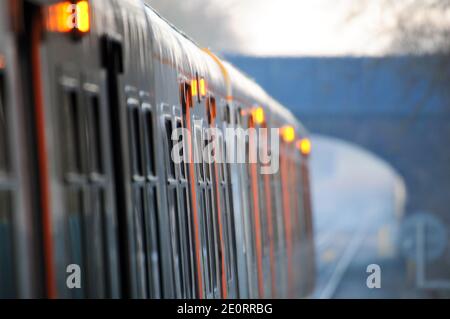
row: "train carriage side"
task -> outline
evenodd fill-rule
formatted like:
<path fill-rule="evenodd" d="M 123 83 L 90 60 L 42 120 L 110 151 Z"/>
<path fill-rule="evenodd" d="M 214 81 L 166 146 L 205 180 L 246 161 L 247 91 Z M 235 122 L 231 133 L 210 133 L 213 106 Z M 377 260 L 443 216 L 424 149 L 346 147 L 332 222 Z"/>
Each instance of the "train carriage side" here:
<path fill-rule="evenodd" d="M 253 128 L 292 127 L 297 137 L 307 134 L 290 113 L 272 99 L 256 84 L 232 66 L 205 52 L 139 0 L 92 0 L 73 3 L 54 1 L 24 1 L 22 6 L 10 4 L 15 18 L 26 21 L 22 30 L 10 29 L 9 19 L 3 16 L 0 23 L 0 246 L 0 292 L 0 296 L 40 296 L 66 298 L 237 298 L 258 298 L 295 296 L 310 289 L 309 273 L 313 271 L 313 251 L 307 156 L 298 153 L 297 141 L 281 141 L 280 170 L 273 175 L 261 174 L 262 163 L 232 164 L 214 161 L 219 153 L 224 161 L 228 153 L 236 152 L 224 137 L 226 128 Z M 81 289 L 68 289 L 67 272 L 76 271 L 79 265 L 83 279 Z M 257 141 L 253 135 L 241 140 L 248 154 Z M 76 13 L 77 24 L 67 26 L 69 12 Z M 182 137 L 173 134 L 176 129 L 185 129 L 189 134 Z M 175 160 L 177 146 L 182 148 L 180 161 Z M 213 152 L 208 152 L 210 145 L 217 147 Z M 17 76 L 13 69 L 21 70 Z"/>
<path fill-rule="evenodd" d="M 266 177 L 261 174 L 262 162 L 249 163 L 234 165 L 234 174 L 236 181 L 233 185 L 237 200 L 236 218 L 240 218 L 243 235 L 242 247 L 237 247 L 245 252 L 246 270 L 241 270 L 245 275 L 241 276 L 245 279 L 246 289 L 250 298 L 263 298 L 272 297 L 272 286 L 274 286 L 274 280 L 266 280 L 272 277 L 271 272 L 274 262 L 273 248 L 268 226 L 272 222 L 266 217 L 272 214 L 266 203 L 265 191 L 269 189 L 265 186 Z M 237 118 L 236 127 L 244 130 L 251 129 L 270 128 L 270 115 L 267 111 L 268 96 L 257 84 L 250 80 L 238 70 L 228 63 L 223 62 L 229 74 L 232 88 L 232 103 Z M 251 151 L 256 145 L 256 139 L 249 134 L 242 142 L 245 147 L 247 160 L 250 160 Z M 263 119 L 254 119 L 255 112 L 262 112 Z M 261 150 L 257 149 L 258 155 Z"/>
<path fill-rule="evenodd" d="M 297 191 L 289 193 L 299 194 L 296 196 L 290 196 L 285 207 L 289 207 L 290 211 L 290 222 L 292 230 L 292 250 L 293 248 L 292 261 L 295 268 L 293 273 L 294 291 L 295 296 L 308 297 L 312 292 L 314 285 L 315 259 L 313 236 L 312 211 L 308 162 L 311 149 L 309 134 L 302 124 L 294 118 L 292 114 L 276 101 L 271 99 L 269 105 L 273 109 L 282 117 L 281 123 L 285 125 L 281 132 L 283 136 L 283 129 L 290 126 L 294 129 L 295 136 L 292 142 L 288 142 L 285 137 L 281 142 L 281 152 L 282 156 L 280 169 L 281 179 L 285 179 L 289 189 Z M 283 172 L 285 171 L 289 172 L 289 174 Z"/>
<path fill-rule="evenodd" d="M 41 260 L 37 258 L 42 247 L 39 241 L 39 233 L 34 225 L 39 222 L 34 212 L 39 198 L 34 195 L 35 168 L 33 160 L 33 147 L 31 125 L 32 115 L 24 106 L 27 97 L 21 94 L 23 87 L 21 81 L 21 60 L 18 53 L 20 48 L 17 20 L 19 7 L 17 3 L 11 1 L 5 4 L 0 12 L 0 284 L 0 298 L 32 298 L 41 295 L 43 287 L 41 281 L 33 273 L 39 273 L 43 270 Z"/>
<path fill-rule="evenodd" d="M 159 124 L 164 135 L 162 152 L 167 163 L 167 199 L 171 228 L 172 258 L 175 262 L 174 272 L 176 277 L 174 281 L 175 297 L 224 298 L 237 296 L 236 276 L 234 268 L 233 227 L 227 173 L 228 167 L 212 161 L 214 153 L 203 157 L 205 148 L 216 140 L 220 148 L 224 149 L 223 136 L 209 136 L 209 129 L 222 127 L 227 124 L 226 86 L 220 70 L 212 60 L 192 42 L 148 7 L 146 11 L 152 34 L 153 49 L 152 54 L 155 61 L 155 102 L 160 111 Z M 181 163 L 173 161 L 171 151 L 175 142 L 182 143 L 185 157 Z M 188 134 L 184 140 L 172 140 L 172 131 L 176 128 L 185 129 Z"/>
<path fill-rule="evenodd" d="M 260 174 L 261 163 L 241 167 L 246 174 L 240 174 L 241 183 L 244 187 L 243 197 L 241 202 L 244 209 L 244 222 L 246 228 L 248 249 L 249 291 L 259 291 L 259 296 L 268 297 L 285 297 L 306 296 L 301 287 L 309 277 L 304 274 L 307 270 L 312 271 L 314 257 L 303 252 L 302 247 L 311 243 L 302 238 L 302 226 L 311 229 L 310 209 L 309 202 L 309 182 L 302 177 L 301 171 L 307 172 L 306 162 L 296 147 L 301 137 L 307 137 L 306 132 L 299 122 L 282 106 L 270 97 L 255 84 L 231 65 L 225 62 L 230 75 L 233 88 L 233 102 L 240 111 L 240 125 L 245 128 L 253 127 L 268 128 L 280 128 L 280 169 L 273 174 Z M 291 136 L 287 142 L 282 131 L 286 128 L 290 128 Z M 251 118 L 255 116 L 259 118 L 257 123 Z M 261 282 L 261 276 L 265 278 L 272 278 Z M 257 269 L 252 275 L 249 271 Z M 299 194 L 293 197 L 289 194 Z"/>
<path fill-rule="evenodd" d="M 118 225 L 116 215 L 117 192 L 115 185 L 120 184 L 118 177 L 114 175 L 113 147 L 110 124 L 112 100 L 108 66 L 102 54 L 103 39 L 117 33 L 113 2 L 96 0 L 83 3 L 84 7 L 79 9 L 88 21 L 83 25 L 71 26 L 57 21 L 66 21 L 63 15 L 70 11 L 67 3 L 59 3 L 40 5 L 27 4 L 26 11 L 30 16 L 29 25 L 30 66 L 33 76 L 32 82 L 33 106 L 38 149 L 40 204 L 40 212 L 43 221 L 42 230 L 44 244 L 46 297 L 73 298 L 100 298 L 121 296 L 119 277 L 119 251 L 116 239 Z M 72 272 L 78 268 L 81 272 L 82 284 L 80 289 L 70 289 L 67 284 L 67 271 Z"/>

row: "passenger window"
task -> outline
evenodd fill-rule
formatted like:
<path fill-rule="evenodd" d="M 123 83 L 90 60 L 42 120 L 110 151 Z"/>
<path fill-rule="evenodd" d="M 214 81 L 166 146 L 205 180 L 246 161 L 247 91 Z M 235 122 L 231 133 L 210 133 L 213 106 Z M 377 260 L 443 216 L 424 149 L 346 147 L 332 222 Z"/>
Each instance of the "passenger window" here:
<path fill-rule="evenodd" d="M 145 134 L 147 139 L 145 143 L 146 147 L 147 157 L 148 169 L 150 174 L 154 176 L 156 175 L 155 162 L 154 157 L 155 155 L 154 150 L 154 129 L 153 114 L 152 110 L 148 109 L 149 110 L 146 110 L 144 114 L 145 122 Z"/>
<path fill-rule="evenodd" d="M 238 108 L 236 111 L 236 124 L 237 126 L 241 126 L 242 124 L 242 120 L 241 116 L 242 116 L 241 108 Z"/>
<path fill-rule="evenodd" d="M 87 111 L 88 117 L 88 130 L 87 130 L 90 159 L 91 161 L 90 168 L 91 172 L 102 174 L 103 172 L 102 140 L 101 129 L 101 121 L 100 108 L 98 96 L 93 95 L 95 96 L 91 96 L 89 100 L 90 104 Z"/>
<path fill-rule="evenodd" d="M 83 203 L 81 190 L 66 189 L 66 198 L 68 218 L 67 222 L 68 232 L 68 246 L 71 262 L 78 265 L 83 269 L 85 269 L 85 259 L 86 252 L 84 248 L 85 242 L 83 231 L 84 226 L 83 210 L 82 212 Z M 84 287 L 81 289 L 76 289 L 72 290 L 73 298 L 84 298 Z"/>
<path fill-rule="evenodd" d="M 183 110 L 183 113 L 186 114 L 186 110 L 192 106 L 192 102 L 191 87 L 189 84 L 184 84 L 180 85 L 180 92 L 181 102 Z"/>
<path fill-rule="evenodd" d="M 210 163 L 205 163 L 205 168 L 206 174 L 206 180 L 209 182 L 211 182 L 211 168 L 212 164 Z M 204 150 L 206 150 L 208 146 L 209 143 L 211 143 L 211 139 L 213 138 L 207 139 L 205 137 L 204 142 Z M 208 154 L 208 161 L 212 161 L 211 160 Z"/>
<path fill-rule="evenodd" d="M 175 283 L 177 292 L 177 297 L 181 297 L 181 287 L 183 286 L 183 282 L 184 277 L 182 271 L 183 268 L 181 256 L 180 230 L 178 222 L 179 220 L 179 212 L 177 198 L 176 189 L 172 188 L 168 190 L 168 204 L 169 210 L 170 230 L 173 262 L 174 270 L 174 274 L 176 277 Z"/>
<path fill-rule="evenodd" d="M 0 175 L 2 172 L 6 173 L 9 169 L 8 157 L 7 142 L 7 126 L 6 103 L 4 93 L 4 89 L 3 74 L 0 73 Z"/>
<path fill-rule="evenodd" d="M 208 123 L 211 125 L 214 121 L 216 114 L 216 101 L 214 97 L 210 97 L 207 101 L 207 109 Z"/>
<path fill-rule="evenodd" d="M 224 120 L 227 124 L 231 124 L 231 115 L 230 106 L 227 104 L 225 107 L 224 116 Z"/>
<path fill-rule="evenodd" d="M 195 132 L 196 152 L 195 150 L 196 157 L 195 159 L 197 163 L 197 169 L 199 177 L 198 176 L 199 181 L 204 181 L 203 163 L 202 142 L 202 132 L 200 128 L 195 128 Z"/>
<path fill-rule="evenodd" d="M 166 118 L 165 121 L 165 126 L 168 149 L 169 163 L 168 167 L 168 171 L 169 177 L 173 178 L 177 177 L 175 175 L 175 164 L 172 157 L 172 152 L 174 144 L 173 145 L 172 137 L 172 133 L 173 129 L 172 126 L 172 122 L 170 118 Z"/>
<path fill-rule="evenodd" d="M 186 178 L 185 155 L 185 151 L 184 147 L 185 145 L 183 144 L 183 147 L 181 152 L 180 153 L 181 157 L 182 155 L 182 163 L 180 164 L 181 178 L 185 179 Z M 179 129 L 179 130 L 183 128 L 181 120 L 177 120 L 177 129 Z M 178 140 L 177 142 L 180 143 L 184 143 L 183 139 L 183 135 L 179 135 Z"/>
<path fill-rule="evenodd" d="M 138 106 L 133 104 L 128 106 L 129 137 L 130 141 L 129 140 L 132 165 L 132 169 L 133 175 L 143 176 L 142 153 L 141 148 L 142 146 L 140 132 L 140 111 Z"/>
<path fill-rule="evenodd" d="M 225 182 L 226 180 L 226 157 L 224 145 L 223 136 L 221 135 L 217 138 L 219 138 L 219 143 L 220 151 L 219 149 L 220 154 L 219 155 L 220 163 L 217 164 L 220 166 L 219 172 L 220 170 L 220 180 L 221 182 Z"/>
<path fill-rule="evenodd" d="M 135 250 L 137 255 L 136 262 L 136 271 L 137 279 L 136 283 L 137 289 L 140 294 L 145 299 L 147 295 L 147 268 L 145 259 L 147 254 L 147 249 L 145 241 L 144 228 L 144 220 L 145 205 L 144 200 L 145 196 L 141 188 L 139 191 L 135 191 L 133 195 L 134 204 L 133 207 L 133 231 L 135 243 Z"/>
<path fill-rule="evenodd" d="M 71 173 L 82 174 L 82 156 L 81 151 L 82 147 L 81 142 L 81 129 L 80 124 L 82 123 L 80 111 L 78 103 L 78 97 L 76 91 L 70 90 L 65 90 L 63 98 L 63 126 L 62 128 L 64 141 L 62 146 L 63 146 L 65 150 L 64 155 L 66 168 L 65 173 Z"/>
<path fill-rule="evenodd" d="M 12 201 L 11 192 L 0 190 L 0 284 L 0 299 L 10 298 L 14 298 L 15 294 L 14 281 L 14 265 L 13 260 L 12 225 L 11 221 L 12 215 Z"/>
<path fill-rule="evenodd" d="M 153 188 L 150 195 L 151 201 L 150 200 L 149 221 L 149 235 L 151 239 L 151 245 L 150 249 L 152 253 L 151 254 L 151 268 L 152 272 L 151 276 L 152 280 L 151 291 L 151 298 L 161 298 L 160 266 L 160 262 L 161 254 L 159 242 L 159 231 L 158 208 L 157 204 L 158 200 L 157 190 Z"/>

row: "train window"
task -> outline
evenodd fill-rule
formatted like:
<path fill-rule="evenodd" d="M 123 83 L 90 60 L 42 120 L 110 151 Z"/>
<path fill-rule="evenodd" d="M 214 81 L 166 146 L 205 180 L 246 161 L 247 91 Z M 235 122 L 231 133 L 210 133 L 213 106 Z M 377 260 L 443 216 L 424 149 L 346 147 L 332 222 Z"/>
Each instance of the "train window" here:
<path fill-rule="evenodd" d="M 3 172 L 7 172 L 9 168 L 8 158 L 7 143 L 7 126 L 8 120 L 7 122 L 6 107 L 6 103 L 4 95 L 4 88 L 3 75 L 0 71 L 0 174 Z"/>
<path fill-rule="evenodd" d="M 166 136 L 168 148 L 169 163 L 168 168 L 168 173 L 170 178 L 175 178 L 175 165 L 174 161 L 172 157 L 172 152 L 174 144 L 172 138 L 173 127 L 171 118 L 166 118 L 165 121 L 165 126 Z"/>
<path fill-rule="evenodd" d="M 243 126 L 241 125 L 245 122 L 243 122 L 242 109 L 240 106 L 236 111 L 236 125 L 239 126 Z"/>
<path fill-rule="evenodd" d="M 266 205 L 266 199 L 269 194 L 265 192 L 266 190 L 264 186 L 266 182 L 265 180 L 265 176 L 260 173 L 258 174 L 259 178 L 259 197 L 260 217 L 262 240 L 263 256 L 267 256 L 269 252 L 270 241 L 268 227 L 268 223 L 267 218 L 268 214 L 267 210 L 269 209 Z M 258 171 L 260 172 L 262 166 L 258 165 Z"/>
<path fill-rule="evenodd" d="M 205 211 L 205 199 L 204 190 L 200 188 L 199 192 L 199 196 L 200 198 L 199 202 L 200 218 L 199 222 L 200 226 L 201 248 L 202 263 L 202 267 L 201 267 L 203 271 L 202 275 L 204 279 L 204 283 L 207 290 L 208 290 L 208 283 L 209 283 L 208 279 L 207 252 L 206 234 Z"/>
<path fill-rule="evenodd" d="M 228 104 L 225 106 L 224 113 L 224 120 L 227 124 L 231 124 L 231 115 L 230 106 Z"/>
<path fill-rule="evenodd" d="M 271 185 L 271 198 L 270 202 L 271 202 L 272 219 L 273 235 L 274 243 L 274 247 L 278 247 L 278 241 L 279 235 L 277 217 L 277 191 L 276 193 L 277 185 L 277 174 L 273 174 L 269 176 Z"/>
<path fill-rule="evenodd" d="M 193 253 L 194 251 L 194 247 L 191 227 L 192 223 L 190 218 L 189 207 L 189 197 L 187 185 L 181 191 L 182 202 L 184 207 L 184 221 L 183 225 L 181 225 L 184 229 L 185 239 L 186 261 L 186 281 L 188 290 L 187 293 L 187 297 L 192 297 L 194 289 L 193 284 L 195 282 L 194 273 L 194 257 Z"/>
<path fill-rule="evenodd" d="M 180 93 L 181 103 L 184 115 L 185 114 L 186 114 L 188 108 L 192 106 L 192 102 L 191 85 L 190 85 L 186 83 L 180 85 Z"/>
<path fill-rule="evenodd" d="M 0 284 L 0 299 L 14 298 L 15 294 L 14 275 L 13 277 L 14 270 L 13 257 L 12 251 L 13 247 L 12 240 L 12 226 L 11 222 L 12 206 L 12 201 L 11 192 L 0 190 Z"/>
<path fill-rule="evenodd" d="M 129 132 L 129 137 L 130 141 L 129 142 L 131 150 L 132 168 L 133 174 L 139 176 L 143 176 L 142 153 L 141 147 L 142 147 L 140 131 L 140 111 L 138 106 L 133 104 L 134 105 L 129 105 L 128 110 Z"/>
<path fill-rule="evenodd" d="M 147 296 L 147 263 L 146 259 L 147 253 L 146 245 L 144 228 L 145 222 L 143 213 L 145 209 L 144 195 L 142 189 L 139 188 L 139 191 L 134 192 L 133 218 L 134 232 L 136 247 L 136 266 L 137 270 L 136 277 L 137 280 L 136 285 L 139 295 L 146 299 Z"/>
<path fill-rule="evenodd" d="M 157 203 L 158 197 L 157 192 L 154 187 L 151 191 L 151 200 L 149 214 L 148 233 L 150 237 L 150 247 L 151 279 L 152 280 L 151 287 L 151 298 L 161 298 L 161 286 L 159 272 L 160 274 L 160 251 L 158 239 L 159 237 L 159 230 L 158 213 L 157 215 L 158 210 Z"/>
<path fill-rule="evenodd" d="M 215 99 L 212 97 L 211 97 L 207 99 L 206 104 L 206 108 L 207 114 L 208 124 L 212 124 L 214 120 L 215 106 Z"/>
<path fill-rule="evenodd" d="M 222 134 L 218 136 L 219 140 L 219 156 L 220 160 L 218 164 L 219 165 L 220 179 L 221 182 L 224 183 L 226 182 L 226 158 L 224 142 Z"/>
<path fill-rule="evenodd" d="M 82 208 L 83 206 L 81 190 L 77 189 L 66 189 L 66 200 L 67 206 L 66 206 L 68 217 L 68 245 L 71 262 L 80 266 L 81 269 L 86 269 L 84 259 L 85 255 L 84 250 L 84 228 L 83 213 Z M 85 298 L 84 285 L 82 288 L 72 290 L 74 298 Z"/>
<path fill-rule="evenodd" d="M 183 160 L 182 161 L 180 165 L 180 168 L 181 178 L 185 179 L 186 177 L 186 170 L 184 156 L 185 156 L 184 149 L 184 144 L 183 147 L 180 155 L 181 155 Z M 179 130 L 183 128 L 181 120 L 177 120 L 177 129 L 179 129 Z M 182 134 L 181 136 L 180 134 L 177 142 L 180 143 L 184 143 Z"/>
<path fill-rule="evenodd" d="M 211 182 L 211 168 L 212 164 L 208 162 L 212 161 L 211 160 L 208 154 L 208 161 L 207 163 L 206 161 L 205 165 L 206 179 L 207 182 Z M 210 144 L 212 140 L 212 138 L 208 138 L 210 139 L 204 139 L 204 149 L 206 150 L 208 146 L 209 142 Z"/>
<path fill-rule="evenodd" d="M 145 143 L 146 147 L 147 157 L 148 169 L 150 174 L 154 176 L 156 175 L 155 161 L 154 159 L 155 155 L 154 140 L 154 122 L 153 111 L 149 109 L 147 109 L 144 114 L 145 120 L 145 126 L 144 124 L 146 139 L 147 139 Z"/>
<path fill-rule="evenodd" d="M 202 161 L 203 156 L 202 149 L 202 132 L 200 128 L 196 128 L 195 131 L 195 142 L 196 148 L 195 152 L 196 156 L 195 160 L 197 164 L 198 180 L 200 181 L 204 181 L 203 160 Z"/>
<path fill-rule="evenodd" d="M 174 272 L 175 277 L 174 279 L 175 283 L 176 295 L 177 298 L 181 297 L 181 290 L 183 286 L 182 262 L 180 253 L 181 249 L 180 236 L 180 230 L 178 222 L 179 218 L 179 212 L 178 210 L 176 189 L 171 187 L 168 191 L 168 204 L 169 210 L 170 230 L 172 253 Z"/>
<path fill-rule="evenodd" d="M 182 279 L 183 287 L 183 297 L 186 298 L 190 291 L 190 279 L 188 253 L 188 236 L 187 238 L 188 233 L 186 228 L 187 218 L 187 208 L 185 205 L 185 200 L 183 194 L 185 190 L 181 190 L 180 195 L 180 202 L 177 219 L 178 225 L 179 240 L 180 254 L 182 270 L 183 280 Z"/>
<path fill-rule="evenodd" d="M 88 126 L 87 133 L 89 142 L 88 142 L 90 158 L 90 166 L 91 172 L 103 173 L 102 143 L 101 128 L 101 123 L 100 106 L 98 96 L 92 95 L 89 100 L 90 104 L 87 111 L 88 119 Z"/>
<path fill-rule="evenodd" d="M 106 237 L 104 226 L 104 221 L 106 217 L 105 198 L 104 190 L 97 186 L 94 186 L 89 188 L 90 199 L 86 208 L 86 213 L 83 217 L 83 224 L 85 228 L 83 234 L 86 238 L 86 243 L 91 243 L 86 246 L 86 262 L 88 265 L 87 275 L 92 283 L 89 287 L 89 296 L 105 296 L 108 288 L 106 283 L 108 270 L 104 271 L 108 266 L 107 260 Z"/>
<path fill-rule="evenodd" d="M 216 268 L 215 264 L 214 243 L 214 235 L 213 231 L 211 217 L 212 219 L 213 212 L 208 189 L 203 189 L 204 195 L 205 205 L 206 209 L 204 213 L 204 219 L 206 234 L 206 239 L 207 247 L 208 255 L 207 253 L 208 258 L 207 260 L 209 272 L 209 281 L 210 293 L 215 286 L 215 268 Z"/>
<path fill-rule="evenodd" d="M 82 159 L 81 148 L 82 150 L 81 141 L 82 143 L 81 134 L 81 118 L 80 109 L 79 109 L 77 92 L 72 90 L 65 90 L 63 98 L 63 107 L 64 119 L 63 135 L 64 141 L 63 146 L 65 149 L 65 157 L 66 173 L 82 173 Z"/>

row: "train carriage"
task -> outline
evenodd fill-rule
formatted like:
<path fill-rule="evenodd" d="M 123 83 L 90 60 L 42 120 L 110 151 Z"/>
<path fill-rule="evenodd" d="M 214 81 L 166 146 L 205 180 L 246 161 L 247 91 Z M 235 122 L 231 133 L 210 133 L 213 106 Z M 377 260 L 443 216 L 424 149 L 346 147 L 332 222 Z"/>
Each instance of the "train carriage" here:
<path fill-rule="evenodd" d="M 14 31 L 16 27 L 15 22 L 12 18 L 13 8 L 6 10 L 0 10 L 0 298 L 12 298 L 18 295 L 30 297 L 36 286 L 34 278 L 31 274 L 34 270 L 38 275 L 41 270 L 39 263 L 35 262 L 33 253 L 40 248 L 34 244 L 37 233 L 33 227 L 33 219 L 32 210 L 36 203 L 30 181 L 36 168 L 31 161 L 33 157 L 33 145 L 27 142 L 27 135 L 31 132 L 27 129 L 30 124 L 31 115 L 20 104 L 27 97 L 20 94 L 20 88 L 17 84 L 21 75 L 17 72 L 19 63 L 19 57 L 17 49 L 14 45 Z"/>
<path fill-rule="evenodd" d="M 103 298 L 278 298 L 306 296 L 311 290 L 314 259 L 307 158 L 309 151 L 303 147 L 307 133 L 298 121 L 261 88 L 238 70 L 209 51 L 201 48 L 157 14 L 151 7 L 138 0 L 23 1 L 8 1 L 7 10 L 0 9 L 0 67 L 0 293 L 0 297 Z M 272 174 L 260 173 L 266 163 L 230 163 L 225 160 L 229 154 L 238 152 L 237 145 L 226 139 L 226 130 L 238 129 L 282 128 L 276 137 L 280 144 L 280 169 Z M 241 140 L 248 158 L 252 147 L 269 152 L 270 145 L 261 145 L 250 135 Z M 82 275 L 82 287 L 71 287 L 70 274 L 79 270 Z M 174 160 L 176 146 L 181 147 L 181 161 Z M 218 147 L 212 153 L 204 152 L 211 143 Z M 213 161 L 218 152 L 224 161 Z"/>

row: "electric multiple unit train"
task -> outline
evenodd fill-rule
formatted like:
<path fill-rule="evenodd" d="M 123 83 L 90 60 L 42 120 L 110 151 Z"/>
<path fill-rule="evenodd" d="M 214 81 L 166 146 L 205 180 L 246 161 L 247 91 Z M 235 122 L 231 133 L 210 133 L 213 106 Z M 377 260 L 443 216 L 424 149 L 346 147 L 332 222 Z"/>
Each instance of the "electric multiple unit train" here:
<path fill-rule="evenodd" d="M 308 161 L 310 146 L 306 131 L 290 112 L 266 94 L 264 90 L 234 67 L 196 44 L 162 18 L 144 2 L 135 0 L 79 0 L 74 1 L 2 0 L 0 11 L 0 298 L 286 298 L 307 296 L 313 288 L 314 256 Z M 279 128 L 279 151 L 269 149 L 271 144 L 257 144 L 250 135 L 239 138 L 247 154 L 254 147 L 278 158 L 280 168 L 270 174 L 261 173 L 266 164 L 259 160 L 240 163 L 225 161 L 192 160 L 212 138 L 205 133 L 209 127 L 219 129 L 214 141 L 222 155 L 240 151 L 225 136 L 225 129 Z M 175 161 L 171 155 L 176 142 L 183 146 L 182 162 Z M 183 129 L 191 134 L 178 141 L 172 138 L 174 129 Z M 80 285 L 70 286 L 71 275 L 80 275 Z"/>

